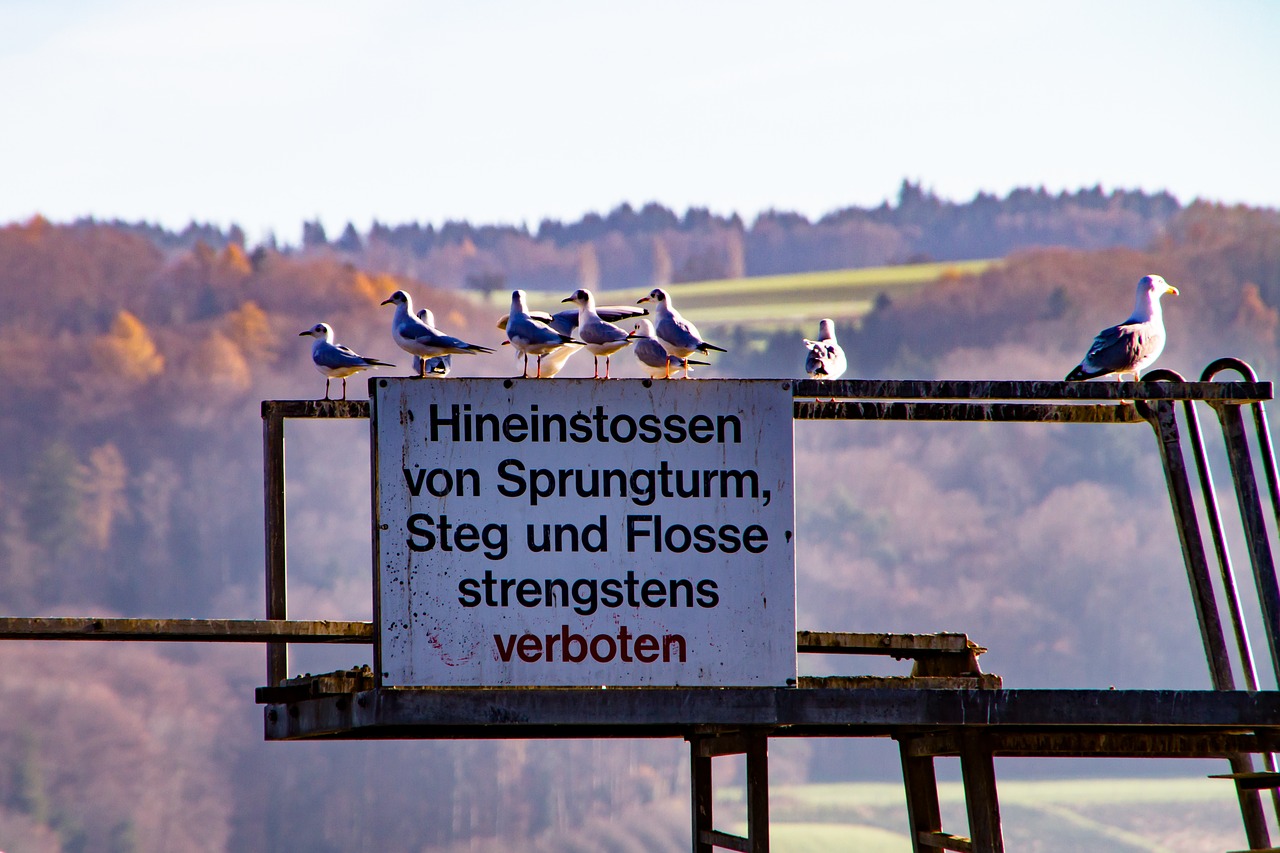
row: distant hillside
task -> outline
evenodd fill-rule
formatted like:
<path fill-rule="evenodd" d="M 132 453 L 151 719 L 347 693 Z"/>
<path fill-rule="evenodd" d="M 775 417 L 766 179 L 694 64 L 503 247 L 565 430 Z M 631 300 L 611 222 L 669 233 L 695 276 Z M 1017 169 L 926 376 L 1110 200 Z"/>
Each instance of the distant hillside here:
<path fill-rule="evenodd" d="M 1143 248 L 1156 239 L 1182 207 L 1170 194 L 1095 188 L 1053 195 L 1041 189 L 1017 189 L 1003 198 L 981 193 L 968 202 L 950 202 L 904 180 L 895 203 L 871 208 L 848 207 L 814 220 L 786 211 L 763 212 L 749 226 L 737 215 L 724 216 L 693 207 L 681 215 L 654 202 L 637 210 L 625 203 L 604 215 L 591 213 L 576 222 L 544 220 L 536 227 L 455 222 L 439 225 L 376 223 L 364 234 L 350 224 L 333 236 L 319 222 L 303 223 L 297 246 L 271 239 L 260 249 L 336 255 L 367 269 L 402 275 L 445 288 L 563 290 L 581 286 L 599 290 L 635 289 L 673 283 L 915 263 L 1002 257 L 1014 251 L 1050 247 L 1090 250 L 1114 247 Z M 243 232 L 235 226 L 225 231 L 194 223 L 180 232 L 170 232 L 151 224 L 105 223 L 142 236 L 163 251 L 190 250 L 199 241 L 217 249 L 236 243 L 247 249 Z"/>

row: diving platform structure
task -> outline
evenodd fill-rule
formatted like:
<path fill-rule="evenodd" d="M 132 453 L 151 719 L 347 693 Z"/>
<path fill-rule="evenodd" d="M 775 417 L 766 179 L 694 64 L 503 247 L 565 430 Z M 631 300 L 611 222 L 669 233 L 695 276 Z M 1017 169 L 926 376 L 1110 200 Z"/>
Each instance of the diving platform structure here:
<path fill-rule="evenodd" d="M 888 656 L 913 663 L 903 676 L 799 676 L 793 685 L 752 687 L 548 687 L 394 686 L 382 683 L 377 622 L 302 621 L 288 618 L 285 507 L 285 422 L 295 420 L 370 418 L 369 401 L 267 401 L 263 402 L 266 563 L 264 620 L 225 620 L 0 618 L 0 639 L 261 642 L 267 649 L 265 685 L 257 690 L 267 740 L 617 738 L 681 738 L 689 742 L 691 849 L 697 853 L 721 849 L 767 853 L 769 842 L 768 745 L 775 738 L 893 738 L 899 747 L 913 850 L 1003 851 L 995 757 L 1213 758 L 1229 762 L 1224 784 L 1235 784 L 1249 850 L 1274 850 L 1268 812 L 1280 819 L 1280 777 L 1272 754 L 1280 752 L 1280 690 L 1262 689 L 1197 408 L 1205 406 L 1217 416 L 1231 473 L 1234 511 L 1246 545 L 1252 583 L 1249 599 L 1264 621 L 1268 678 L 1280 683 L 1280 596 L 1271 544 L 1280 521 L 1280 480 L 1263 407 L 1273 390 L 1238 359 L 1221 359 L 1191 383 L 1169 370 L 1151 371 L 1139 382 L 789 380 L 796 421 L 821 420 L 1148 425 L 1156 440 L 1209 672 L 1210 690 L 1025 689 L 1005 686 L 999 676 L 980 671 L 982 648 L 964 634 L 796 633 L 796 653 Z M 746 756 L 747 834 L 741 837 L 716 828 L 713 811 L 712 758 L 723 755 Z M 374 667 L 289 678 L 288 646 L 299 642 L 373 645 Z M 969 834 L 950 834 L 942 824 L 935 767 L 938 757 L 959 757 L 965 793 Z"/>

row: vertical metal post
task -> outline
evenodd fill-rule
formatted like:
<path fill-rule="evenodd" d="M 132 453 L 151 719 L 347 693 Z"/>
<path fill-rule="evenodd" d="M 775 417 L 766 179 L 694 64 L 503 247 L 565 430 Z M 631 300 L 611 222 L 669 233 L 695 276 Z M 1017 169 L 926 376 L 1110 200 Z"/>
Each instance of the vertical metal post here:
<path fill-rule="evenodd" d="M 969 832 L 974 853 L 1004 853 L 1003 841 L 995 773 L 993 752 L 986 736 L 980 732 L 965 732 L 961 734 L 960 755 L 969 825 Z"/>
<path fill-rule="evenodd" d="M 911 738 L 899 738 L 900 751 L 913 853 L 929 853 L 936 848 L 925 844 L 922 836 L 943 832 L 938 795 L 934 760 L 932 756 L 911 756 Z"/>
<path fill-rule="evenodd" d="M 770 844 L 769 817 L 768 734 L 763 732 L 754 732 L 749 737 L 746 756 L 748 837 L 751 853 L 769 853 Z"/>
<path fill-rule="evenodd" d="M 269 401 L 264 401 L 262 411 L 264 430 L 265 557 L 266 563 L 265 580 L 266 618 L 270 620 L 286 620 L 286 572 L 284 418 L 278 409 Z M 283 643 L 269 643 L 267 647 L 267 687 L 277 687 L 287 676 L 288 660 L 288 646 Z"/>
<path fill-rule="evenodd" d="M 689 738 L 691 759 L 690 774 L 692 829 L 692 853 L 712 853 L 714 848 L 711 842 L 704 840 L 713 828 L 713 807 L 712 758 L 707 755 L 701 755 L 699 738 Z"/>
<path fill-rule="evenodd" d="M 1244 422 L 1240 405 L 1215 405 L 1215 409 L 1222 425 L 1237 496 L 1266 633 L 1273 670 L 1280 683 L 1280 588 L 1277 584 L 1276 572 L 1253 465 L 1244 428 Z"/>

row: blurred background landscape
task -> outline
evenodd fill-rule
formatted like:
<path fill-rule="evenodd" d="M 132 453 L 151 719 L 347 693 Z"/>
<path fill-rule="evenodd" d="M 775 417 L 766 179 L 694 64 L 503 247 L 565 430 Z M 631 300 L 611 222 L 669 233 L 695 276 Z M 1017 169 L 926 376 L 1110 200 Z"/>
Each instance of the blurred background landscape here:
<path fill-rule="evenodd" d="M 411 371 L 390 337 L 389 294 L 403 288 L 451 334 L 495 348 L 514 287 L 547 311 L 580 286 L 622 304 L 663 285 L 707 339 L 728 349 L 697 377 L 799 377 L 819 317 L 833 317 L 854 378 L 1061 380 L 1099 330 L 1128 316 L 1139 277 L 1159 273 L 1182 292 L 1163 301 L 1169 344 L 1157 365 L 1194 379 L 1213 358 L 1236 355 L 1273 382 L 1280 362 L 1280 175 L 1271 166 L 1280 136 L 1272 100 L 1280 16 L 1266 3 L 1085 5 L 1066 11 L 995 2 L 979 14 L 942 4 L 822 4 L 785 16 L 761 4 L 662 4 L 613 12 L 568 2 L 422 11 L 392 0 L 355 12 L 337 3 L 233 3 L 220 10 L 136 0 L 74 5 L 68 14 L 24 0 L 0 8 L 0 85 L 13 127 L 0 145 L 0 614 L 262 618 L 262 400 L 322 397 L 302 329 L 328 321 L 343 344 Z M 265 743 L 253 691 L 266 677 L 262 649 L 187 644 L 0 643 L 0 849 L 9 853 L 140 853 L 144 851 L 647 851 L 688 849 L 687 745 L 668 741 Z M 809 631 L 967 632 L 1008 687 L 1208 688 L 1210 684 L 1154 439 L 1148 426 L 869 424 L 797 424 L 798 627 Z M 997 760 L 1007 848 L 1022 851 L 1222 850 L 1246 844 L 1222 761 Z M 371 619 L 367 424 L 292 424 L 288 432 L 289 615 L 302 619 Z M 771 744 L 775 849 L 909 851 L 896 744 L 796 740 Z M 363 665 L 366 649 L 293 648 L 291 674 Z M 721 817 L 743 816 L 740 767 L 717 763 Z M 517 362 L 504 352 L 453 361 L 458 375 L 514 376 Z M 905 664 L 818 660 L 805 674 L 906 673 Z M 360 512 L 335 518 L 323 498 L 330 488 L 351 495 Z M 943 784 L 944 822 L 964 827 L 962 800 Z M 1255 649 L 1264 647 L 1257 607 L 1249 606 Z M 590 375 L 586 356 L 575 356 L 564 375 Z M 624 351 L 613 375 L 641 375 Z"/>
<path fill-rule="evenodd" d="M 411 367 L 390 339 L 386 295 L 403 287 L 458 336 L 496 347 L 506 288 L 522 285 L 553 295 L 584 285 L 609 296 L 661 283 L 678 299 L 723 279 L 765 272 L 777 301 L 805 301 L 781 271 L 871 264 L 844 274 L 865 296 L 834 315 L 855 377 L 1061 379 L 1096 331 L 1127 313 L 1136 279 L 1157 269 L 1182 292 L 1165 302 L 1170 342 L 1160 364 L 1191 377 L 1217 356 L 1242 356 L 1268 378 L 1277 363 L 1280 293 L 1280 213 L 1134 192 L 1015 193 L 955 204 L 904 182 L 894 205 L 839 211 L 818 221 L 768 214 L 752 222 L 651 205 L 528 230 L 458 223 L 439 229 L 411 223 L 328 237 L 312 224 L 298 245 L 248 245 L 237 231 L 194 225 L 180 232 L 118 222 L 30 220 L 0 228 L 0 312 L 7 394 L 0 425 L 0 597 L 10 615 L 262 616 L 261 399 L 318 398 L 322 384 L 297 333 L 323 318 L 359 350 Z M 263 679 L 260 650 L 4 643 L 0 825 L 14 849 L 461 849 L 494 835 L 499 847 L 549 833 L 546 849 L 612 849 L 595 834 L 623 837 L 628 814 L 652 833 L 655 812 L 671 818 L 665 843 L 679 848 L 685 831 L 682 744 L 640 742 L 336 744 L 263 744 L 251 690 Z M 798 625 L 805 630 L 962 631 L 990 649 L 982 665 L 1018 687 L 1204 688 L 1209 684 L 1152 433 L 1144 426 L 798 424 Z M 371 618 L 367 426 L 353 422 L 289 427 L 290 613 L 298 618 Z M 734 321 L 732 292 L 702 331 L 730 349 L 700 376 L 800 377 L 808 318 Z M 880 782 L 897 774 L 894 748 L 798 742 L 774 746 L 778 782 Z M 293 670 L 318 672 L 366 663 L 366 651 L 295 648 Z M 513 375 L 516 361 L 505 352 L 454 361 L 462 375 Z M 323 499 L 329 487 L 349 492 L 363 512 L 336 518 Z M 1006 762 L 1013 776 L 1057 774 L 1073 762 Z M 1163 771 L 1135 762 L 1095 762 L 1093 772 Z M 473 284 L 480 275 L 503 278 L 503 293 L 488 297 Z M 1207 791 L 1231 835 L 1232 799 Z M 813 674 L 835 674 L 821 658 Z"/>

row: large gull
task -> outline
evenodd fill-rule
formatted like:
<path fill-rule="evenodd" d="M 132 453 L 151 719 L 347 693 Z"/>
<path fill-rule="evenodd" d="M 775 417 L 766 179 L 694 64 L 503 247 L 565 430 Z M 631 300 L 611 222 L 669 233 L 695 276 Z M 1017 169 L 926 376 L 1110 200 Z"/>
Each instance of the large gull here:
<path fill-rule="evenodd" d="M 682 316 L 673 306 L 670 296 L 662 288 L 655 288 L 646 296 L 641 298 L 637 303 L 654 302 L 657 321 L 655 325 L 655 337 L 669 353 L 683 360 L 696 351 L 706 355 L 711 351 L 727 352 L 727 350 L 709 343 L 702 339 L 696 327 Z"/>
<path fill-rule="evenodd" d="M 317 370 L 326 377 L 325 400 L 330 399 L 330 382 L 332 378 L 340 378 L 342 382 L 342 399 L 346 400 L 346 378 L 363 370 L 375 367 L 393 367 L 393 364 L 360 355 L 344 345 L 334 343 L 334 331 L 327 323 L 318 323 L 310 329 L 300 332 L 298 336 L 310 336 L 316 339 L 312 346 L 312 360 Z"/>
<path fill-rule="evenodd" d="M 1085 380 L 1114 373 L 1118 380 L 1124 380 L 1124 374 L 1132 374 L 1134 381 L 1138 381 L 1142 370 L 1154 362 L 1163 350 L 1166 338 L 1159 298 L 1165 294 L 1177 295 L 1179 291 L 1157 275 L 1146 275 L 1138 282 L 1133 313 L 1122 323 L 1105 329 L 1097 335 L 1081 363 L 1065 377 L 1067 381 Z"/>
<path fill-rule="evenodd" d="M 527 308 L 525 292 L 521 289 L 512 292 L 512 301 L 505 329 L 509 343 L 523 356 L 522 377 L 527 378 L 528 359 L 531 354 L 537 357 L 537 365 L 536 378 L 542 378 L 541 369 L 543 358 L 553 352 L 573 344 L 582 345 L 582 341 L 576 341 L 570 336 L 557 331 L 545 323 L 531 317 Z"/>
<path fill-rule="evenodd" d="M 593 355 L 594 378 L 600 378 L 598 368 L 598 359 L 602 354 L 606 359 L 605 379 L 609 379 L 611 355 L 629 344 L 631 340 L 627 332 L 619 326 L 605 320 L 597 313 L 594 296 L 587 289 L 579 289 L 562 301 L 579 305 L 578 336 Z"/>
<path fill-rule="evenodd" d="M 444 355 L 461 354 L 492 353 L 493 349 L 469 343 L 443 333 L 414 314 L 412 300 L 409 294 L 402 290 L 397 290 L 381 304 L 395 304 L 395 312 L 392 324 L 392 337 L 402 349 L 425 360 Z M 425 376 L 425 367 L 420 367 L 419 376 Z"/>
<path fill-rule="evenodd" d="M 820 327 L 817 340 L 803 339 L 807 352 L 805 367 L 806 372 L 811 378 L 832 380 L 841 377 L 847 368 L 847 360 L 844 352 L 837 341 L 834 326 L 834 322 L 830 319 L 825 318 L 820 321 Z"/>
<path fill-rule="evenodd" d="M 636 324 L 630 336 L 634 341 L 633 348 L 643 370 L 653 379 L 661 378 L 670 379 L 672 370 L 687 369 L 691 364 L 704 366 L 708 363 L 689 359 L 682 359 L 668 353 L 660 341 L 655 338 L 653 324 L 647 319 L 641 319 Z"/>

